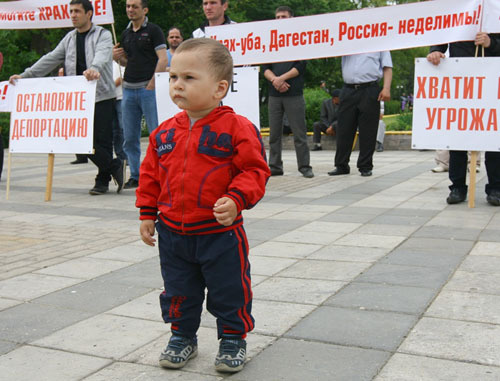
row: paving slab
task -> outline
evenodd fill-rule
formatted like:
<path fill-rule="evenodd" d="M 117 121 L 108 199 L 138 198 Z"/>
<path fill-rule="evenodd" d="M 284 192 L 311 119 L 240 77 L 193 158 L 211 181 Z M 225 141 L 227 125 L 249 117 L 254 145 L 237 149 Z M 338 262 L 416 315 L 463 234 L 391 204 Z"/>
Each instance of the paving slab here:
<path fill-rule="evenodd" d="M 0 340 L 0 356 L 9 352 L 19 346 L 19 344 L 17 343 L 12 342 L 8 341 Z"/>
<path fill-rule="evenodd" d="M 108 358 L 117 360 L 161 336 L 165 331 L 165 326 L 163 323 L 106 314 L 100 314 L 80 322 L 33 342 L 34 345 L 67 351 L 71 351 L 96 356 Z"/>
<path fill-rule="evenodd" d="M 478 293 L 482 293 L 500 295 L 500 273 L 490 273 L 472 272 L 457 270 L 444 288 L 444 290 L 451 290 Z"/>
<path fill-rule="evenodd" d="M 324 304 L 331 306 L 395 312 L 414 314 L 418 315 L 424 312 L 436 293 L 433 289 L 380 284 L 369 284 L 353 282 L 344 288 L 338 293 L 327 300 Z"/>
<path fill-rule="evenodd" d="M 6 280 L 0 281 L 0 296 L 25 301 L 31 300 L 44 295 L 48 294 L 82 282 L 84 280 L 67 277 L 38 274 L 26 274 L 15 277 Z"/>
<path fill-rule="evenodd" d="M 400 352 L 460 361 L 472 362 L 480 364 L 500 366 L 500 326 L 491 324 L 480 323 L 424 317 L 416 325 L 398 350 Z"/>
<path fill-rule="evenodd" d="M 36 271 L 35 273 L 42 274 L 71 277 L 79 279 L 91 279 L 96 277 L 130 265 L 131 262 L 115 261 L 86 257 L 72 260 Z"/>
<path fill-rule="evenodd" d="M 322 245 L 314 244 L 303 244 L 299 243 L 283 242 L 270 241 L 257 246 L 252 250 L 251 255 L 276 257 L 293 258 L 304 258 L 322 247 Z M 250 259 L 251 262 L 251 256 Z"/>
<path fill-rule="evenodd" d="M 477 242 L 474 246 L 470 253 L 471 256 L 475 255 L 486 256 L 496 256 L 500 257 L 500 242 Z"/>
<path fill-rule="evenodd" d="M 260 275 L 271 276 L 289 267 L 298 261 L 295 259 L 273 257 L 266 257 L 252 254 L 250 259 L 251 267 L 251 275 Z"/>
<path fill-rule="evenodd" d="M 63 309 L 52 306 L 29 303 L 24 303 L 2 311 L 0 315 L 0 338 L 17 343 L 28 343 L 57 331 L 93 315 L 88 312 Z"/>
<path fill-rule="evenodd" d="M 371 263 L 351 262 L 313 260 L 305 259 L 297 262 L 279 273 L 279 276 L 284 277 L 308 279 L 317 279 L 341 281 L 346 281 L 350 282 L 362 272 L 372 265 Z"/>
<path fill-rule="evenodd" d="M 451 253 L 437 253 L 430 251 L 426 251 L 403 248 L 397 248 L 378 262 L 381 263 L 400 265 L 445 268 L 452 269 L 457 267 L 464 259 L 464 255 L 459 255 Z"/>
<path fill-rule="evenodd" d="M 500 295 L 491 295 L 485 294 L 450 291 L 442 291 L 425 314 L 427 316 L 458 320 L 479 322 L 495 324 L 500 324 Z"/>
<path fill-rule="evenodd" d="M 452 239 L 469 240 L 473 241 L 477 239 L 482 230 L 477 228 L 467 228 L 444 226 L 425 226 L 416 231 L 413 235 L 413 237 L 427 237 L 431 238 L 437 236 L 444 238 Z"/>
<path fill-rule="evenodd" d="M 253 290 L 255 299 L 287 302 L 318 305 L 325 301 L 329 297 L 335 293 L 346 284 L 345 282 L 335 281 L 318 280 L 291 278 L 272 277 L 268 279 L 256 286 Z"/>
<path fill-rule="evenodd" d="M 450 239 L 437 238 L 419 237 L 420 238 L 410 237 L 399 247 L 402 249 L 411 249 L 414 251 L 423 251 L 439 253 L 459 255 L 464 255 L 470 252 L 474 244 L 473 241 Z"/>
<path fill-rule="evenodd" d="M 0 298 L 0 311 L 14 306 L 22 303 L 21 301 L 17 300 L 2 298 Z"/>
<path fill-rule="evenodd" d="M 368 247 L 382 248 L 389 249 L 393 249 L 407 238 L 403 236 L 375 235 L 351 233 L 335 241 L 336 244 L 353 246 Z"/>
<path fill-rule="evenodd" d="M 89 258 L 106 259 L 110 260 L 136 263 L 141 262 L 147 259 L 158 256 L 158 247 L 151 247 L 146 245 L 141 242 L 141 245 L 133 245 L 131 244 L 119 246 L 109 249 L 102 251 L 100 251 L 88 256 Z"/>
<path fill-rule="evenodd" d="M 445 360 L 427 357 L 402 354 L 397 353 L 393 356 L 375 379 L 375 381 L 391 381 L 395 380 L 402 381 L 433 381 L 437 380 L 444 381 L 468 381 L 472 380 L 491 381 L 500 379 L 500 368 L 455 361 Z"/>
<path fill-rule="evenodd" d="M 335 233 L 303 231 L 299 229 L 278 236 L 273 239 L 275 241 L 282 242 L 299 243 L 303 244 L 305 243 L 314 244 L 327 245 L 332 243 L 342 236 L 342 234 Z"/>
<path fill-rule="evenodd" d="M 44 348 L 40 348 L 31 346 L 23 346 L 5 355 L 0 357 L 0 377 L 4 380 L 29 381 L 36 380 L 44 381 L 65 380 L 77 380 L 96 371 L 110 363 L 110 360 L 62 351 Z"/>
<path fill-rule="evenodd" d="M 360 282 L 377 283 L 384 283 L 398 285 L 419 287 L 437 289 L 441 288 L 447 280 L 452 272 L 451 269 L 431 267 L 403 266 L 404 265 L 378 264 L 374 265 L 364 273 L 359 276 L 356 280 Z"/>
<path fill-rule="evenodd" d="M 340 308 L 323 306 L 319 308 L 305 318 L 286 334 L 286 337 L 308 340 L 312 340 L 344 345 L 391 351 L 395 350 L 400 344 L 407 333 L 417 321 L 417 317 L 409 315 L 387 312 Z"/>
<path fill-rule="evenodd" d="M 119 306 L 108 311 L 106 313 L 117 315 L 154 321 L 163 322 L 159 300 L 159 296 L 162 290 L 155 290 L 140 297 L 134 299 L 127 303 L 119 305 Z"/>
<path fill-rule="evenodd" d="M 391 249 L 377 248 L 370 248 L 353 246 L 349 246 L 332 244 L 333 245 L 328 245 L 316 251 L 307 257 L 309 259 L 314 259 L 338 261 L 363 262 L 367 262 L 371 263 L 377 261 L 388 253 Z"/>
<path fill-rule="evenodd" d="M 385 362 L 390 354 L 386 352 L 341 346 L 329 344 L 284 338 L 280 339 L 257 356 L 254 360 L 249 362 L 241 372 L 228 378 L 232 380 L 249 381 L 264 381 L 298 381 L 309 380 L 326 381 L 337 380 L 341 381 L 360 380 L 371 380 Z"/>
<path fill-rule="evenodd" d="M 500 274 L 500 256 L 475 255 L 467 257 L 460 266 L 460 270 L 474 272 L 490 273 L 495 274 Z"/>
<path fill-rule="evenodd" d="M 149 288 L 113 282 L 105 278 L 96 278 L 52 293 L 33 300 L 33 304 L 42 305 L 49 305 L 67 309 L 90 312 L 95 314 L 103 312 L 141 296 L 152 290 Z"/>
<path fill-rule="evenodd" d="M 196 373 L 177 370 L 168 370 L 158 367 L 137 364 L 133 364 L 122 362 L 115 362 L 109 366 L 90 376 L 83 379 L 85 381 L 120 381 L 124 380 L 151 381 L 179 380 L 200 381 L 216 381 L 223 379 L 220 377 L 214 377 Z"/>

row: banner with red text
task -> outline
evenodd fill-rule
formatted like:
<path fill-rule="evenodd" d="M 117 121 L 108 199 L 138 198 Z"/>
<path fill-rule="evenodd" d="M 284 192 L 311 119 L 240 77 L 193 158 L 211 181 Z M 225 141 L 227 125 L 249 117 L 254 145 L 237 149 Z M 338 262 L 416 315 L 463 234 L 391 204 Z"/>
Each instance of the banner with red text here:
<path fill-rule="evenodd" d="M 241 65 L 320 58 L 433 45 L 463 40 L 473 40 L 480 27 L 482 8 L 482 0 L 436 0 L 408 4 L 374 8 L 367 8 L 359 10 L 285 19 L 233 24 L 205 28 L 207 35 L 222 42 L 231 52 L 235 65 Z"/>
<path fill-rule="evenodd" d="M 96 81 L 88 81 L 82 76 L 59 77 L 19 79 L 14 87 L 14 101 L 10 121 L 10 136 L 9 151 L 15 153 L 84 153 L 91 154 L 93 150 L 93 120 L 95 100 Z"/>
<path fill-rule="evenodd" d="M 246 117 L 258 128 L 260 128 L 259 99 L 259 83 L 258 79 L 259 67 L 242 67 L 240 68 L 234 68 L 233 82 L 226 96 L 222 101 L 223 104 L 232 107 L 235 112 Z M 181 111 L 172 101 L 169 95 L 169 73 L 157 73 L 155 78 L 156 88 L 156 96 L 158 119 L 160 123 L 168 119 Z"/>
<path fill-rule="evenodd" d="M 19 0 L 13 1 L 0 2 L 0 29 L 33 29 L 56 28 L 72 27 L 69 9 L 69 0 Z M 90 0 L 94 8 L 94 12 L 92 22 L 99 25 L 106 24 L 112 24 L 114 20 L 111 0 Z"/>
<path fill-rule="evenodd" d="M 10 82 L 6 81 L 2 81 L 4 82 L 0 82 L 0 112 L 11 112 L 13 104 L 13 86 L 8 83 Z"/>
<path fill-rule="evenodd" d="M 500 57 L 489 57 L 487 58 L 446 58 L 437 66 L 430 63 L 424 58 L 417 58 L 415 66 L 415 78 L 412 141 L 412 148 L 419 149 L 467 150 L 474 151 L 500 151 L 499 113 L 500 95 Z"/>
<path fill-rule="evenodd" d="M 482 23 L 482 31 L 494 33 L 500 33 L 500 1 L 496 0 L 484 0 L 484 9 Z"/>

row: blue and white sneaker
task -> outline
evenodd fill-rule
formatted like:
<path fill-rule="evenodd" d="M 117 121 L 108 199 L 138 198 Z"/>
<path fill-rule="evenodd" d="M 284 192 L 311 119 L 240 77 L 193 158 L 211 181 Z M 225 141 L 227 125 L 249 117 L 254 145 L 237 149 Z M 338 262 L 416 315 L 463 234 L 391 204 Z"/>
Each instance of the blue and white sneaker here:
<path fill-rule="evenodd" d="M 172 335 L 167 346 L 160 356 L 159 361 L 160 366 L 165 368 L 176 369 L 181 368 L 192 358 L 196 357 L 197 353 L 197 343 L 196 339 L 191 339 L 183 336 L 177 335 Z"/>
<path fill-rule="evenodd" d="M 243 369 L 246 358 L 246 340 L 239 338 L 225 338 L 223 337 L 220 342 L 218 353 L 215 360 L 215 369 L 220 372 L 224 372 L 233 373 L 238 372 Z"/>

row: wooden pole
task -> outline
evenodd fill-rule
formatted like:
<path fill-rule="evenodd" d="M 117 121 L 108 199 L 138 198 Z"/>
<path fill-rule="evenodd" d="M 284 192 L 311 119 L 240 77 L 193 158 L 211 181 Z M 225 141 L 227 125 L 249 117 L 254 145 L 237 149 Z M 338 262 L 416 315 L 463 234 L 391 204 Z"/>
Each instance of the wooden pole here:
<path fill-rule="evenodd" d="M 11 153 L 9 150 L 8 157 L 8 170 L 7 175 L 6 194 L 6 200 L 9 200 L 10 188 L 11 169 Z"/>
<path fill-rule="evenodd" d="M 469 172 L 470 176 L 469 181 L 469 192 L 468 198 L 469 196 L 468 204 L 469 208 L 474 208 L 475 206 L 475 198 L 476 176 L 476 169 L 478 152 L 476 151 L 471 151 L 470 161 L 469 166 Z"/>
<path fill-rule="evenodd" d="M 49 154 L 48 155 L 48 164 L 47 177 L 46 184 L 45 201 L 51 201 L 52 189 L 54 167 L 54 164 L 55 154 L 51 153 Z"/>

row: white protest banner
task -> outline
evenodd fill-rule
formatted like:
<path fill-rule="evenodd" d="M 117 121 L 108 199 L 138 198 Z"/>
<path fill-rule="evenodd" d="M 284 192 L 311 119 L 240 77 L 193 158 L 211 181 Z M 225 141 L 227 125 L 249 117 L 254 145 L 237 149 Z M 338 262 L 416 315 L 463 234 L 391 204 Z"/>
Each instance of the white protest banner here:
<path fill-rule="evenodd" d="M 243 67 L 241 68 L 234 68 L 234 79 L 226 97 L 222 100 L 223 104 L 232 107 L 236 113 L 244 116 L 252 122 L 260 130 L 259 100 L 258 75 L 259 67 Z M 177 107 L 172 101 L 169 95 L 169 73 L 157 73 L 155 78 L 156 88 L 156 98 L 159 124 L 160 123 L 170 118 L 182 110 Z"/>
<path fill-rule="evenodd" d="M 10 136 L 9 151 L 13 153 L 93 153 L 93 120 L 95 100 L 96 81 L 88 81 L 82 76 L 68 77 L 34 78 L 18 80 L 14 88 L 14 106 L 12 110 L 10 122 Z"/>
<path fill-rule="evenodd" d="M 481 0 L 437 0 L 375 8 L 367 8 L 359 10 L 285 19 L 233 24 L 206 28 L 206 35 L 223 43 L 231 52 L 235 65 L 241 65 L 311 59 L 348 55 L 368 52 L 390 50 L 432 45 L 464 40 L 473 40 L 479 30 L 482 7 Z"/>
<path fill-rule="evenodd" d="M 412 139 L 412 148 L 420 149 L 468 150 L 473 151 L 500 151 L 500 135 L 498 122 L 500 98 L 500 78 L 498 69 L 500 65 L 500 57 L 490 57 L 486 58 L 446 58 L 437 66 L 430 63 L 424 58 L 416 58 Z"/>
<path fill-rule="evenodd" d="M 73 27 L 70 17 L 69 6 L 70 0 L 46 0 L 42 1 L 36 0 L 19 0 L 13 1 L 0 2 L 0 29 L 33 29 L 56 28 Z M 91 0 L 94 8 L 94 12 L 92 22 L 99 25 L 106 24 L 112 24 L 114 20 L 111 0 Z"/>
<path fill-rule="evenodd" d="M 482 31 L 490 33 L 500 33 L 500 1 L 496 0 L 484 0 L 484 9 L 482 23 Z"/>
<path fill-rule="evenodd" d="M 13 105 L 13 86 L 8 83 L 10 82 L 6 81 L 2 81 L 4 82 L 0 82 L 0 112 L 11 112 Z"/>

